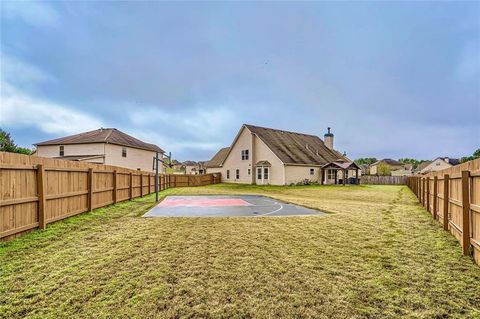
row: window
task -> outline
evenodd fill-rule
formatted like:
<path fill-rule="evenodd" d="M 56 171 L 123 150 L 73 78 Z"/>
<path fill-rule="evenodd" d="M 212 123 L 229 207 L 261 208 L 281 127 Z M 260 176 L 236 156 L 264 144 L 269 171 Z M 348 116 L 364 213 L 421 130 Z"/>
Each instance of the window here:
<path fill-rule="evenodd" d="M 236 179 L 239 179 L 240 177 L 240 170 L 238 169 L 236 169 Z"/>
<path fill-rule="evenodd" d="M 246 150 L 242 150 L 241 152 L 241 156 L 242 160 L 248 160 L 249 158 L 249 151 L 248 149 Z"/>
<path fill-rule="evenodd" d="M 258 168 L 257 169 L 257 179 L 260 180 L 262 179 L 262 168 L 260 167 Z"/>
<path fill-rule="evenodd" d="M 335 171 L 333 170 L 328 170 L 327 176 L 328 174 L 328 179 L 335 179 Z"/>
<path fill-rule="evenodd" d="M 251 171 L 250 167 L 247 171 L 247 172 L 250 177 L 251 173 Z"/>
<path fill-rule="evenodd" d="M 226 173 L 226 178 L 229 179 L 230 177 L 230 170 L 227 170 Z"/>
<path fill-rule="evenodd" d="M 122 157 L 127 157 L 127 148 L 126 147 L 122 147 Z"/>
<path fill-rule="evenodd" d="M 310 175 L 314 175 L 315 173 L 315 172 L 314 168 L 311 168 L 310 171 Z"/>
<path fill-rule="evenodd" d="M 264 180 L 269 179 L 269 169 L 270 168 L 266 167 L 264 169 L 264 179 L 266 179 Z"/>
<path fill-rule="evenodd" d="M 59 156 L 64 156 L 64 146 L 62 145 L 63 146 L 59 146 Z"/>
<path fill-rule="evenodd" d="M 436 162 L 436 166 L 440 166 L 440 162 Z"/>

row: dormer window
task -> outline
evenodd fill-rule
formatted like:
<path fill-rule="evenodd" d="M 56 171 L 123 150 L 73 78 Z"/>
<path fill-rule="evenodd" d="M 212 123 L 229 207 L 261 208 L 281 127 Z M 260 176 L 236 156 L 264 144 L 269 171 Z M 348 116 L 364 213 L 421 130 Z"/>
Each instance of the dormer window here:
<path fill-rule="evenodd" d="M 122 157 L 127 157 L 127 148 L 126 147 L 122 147 Z"/>
<path fill-rule="evenodd" d="M 59 156 L 63 157 L 64 155 L 64 146 L 62 145 L 60 146 L 59 147 Z"/>

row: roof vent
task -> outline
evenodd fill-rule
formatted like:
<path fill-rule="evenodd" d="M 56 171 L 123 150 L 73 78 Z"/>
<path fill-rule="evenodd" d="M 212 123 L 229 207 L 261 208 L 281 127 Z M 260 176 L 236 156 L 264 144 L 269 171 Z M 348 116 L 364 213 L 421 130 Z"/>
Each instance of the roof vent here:
<path fill-rule="evenodd" d="M 305 146 L 308 151 L 309 147 L 309 146 L 307 142 Z"/>

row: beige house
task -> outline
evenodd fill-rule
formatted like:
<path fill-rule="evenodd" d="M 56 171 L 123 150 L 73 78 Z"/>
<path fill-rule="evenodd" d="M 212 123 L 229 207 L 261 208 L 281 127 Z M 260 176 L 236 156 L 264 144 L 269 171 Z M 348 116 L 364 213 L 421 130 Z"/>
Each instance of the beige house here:
<path fill-rule="evenodd" d="M 389 158 L 385 158 L 385 159 L 380 160 L 370 165 L 370 175 L 378 175 L 378 168 L 380 164 L 388 166 L 391 172 L 399 170 L 405 170 L 405 164 Z"/>
<path fill-rule="evenodd" d="M 439 157 L 431 161 L 427 162 L 423 165 L 419 166 L 418 171 L 418 173 L 423 174 L 428 174 L 426 173 L 442 170 L 460 164 L 460 160 L 458 159 L 451 158 L 445 157 Z"/>
<path fill-rule="evenodd" d="M 232 183 L 286 185 L 308 181 L 323 184 L 343 183 L 348 177 L 353 182 L 352 178 L 358 177 L 359 167 L 339 152 L 333 149 L 333 135 L 329 129 L 324 142 L 317 136 L 244 124 L 241 128 L 230 147 L 223 148 L 216 153 L 210 161 L 206 162 L 207 173 L 221 172 L 223 182 Z"/>
<path fill-rule="evenodd" d="M 164 151 L 159 147 L 153 144 L 146 143 L 135 138 L 114 128 L 101 128 L 96 130 L 42 142 L 36 144 L 36 151 L 34 155 L 38 156 L 77 161 L 83 161 L 102 164 L 111 165 L 146 171 L 153 171 L 153 159 L 158 151 L 159 158 L 163 158 Z M 163 166 L 161 166 L 159 171 L 163 172 Z"/>

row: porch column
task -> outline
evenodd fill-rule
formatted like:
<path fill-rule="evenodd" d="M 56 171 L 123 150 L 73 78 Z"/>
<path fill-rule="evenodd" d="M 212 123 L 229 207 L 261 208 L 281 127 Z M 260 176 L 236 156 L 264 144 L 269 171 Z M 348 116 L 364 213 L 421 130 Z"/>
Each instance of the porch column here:
<path fill-rule="evenodd" d="M 324 169 L 322 168 L 320 168 L 320 184 L 323 185 L 324 183 Z"/>
<path fill-rule="evenodd" d="M 337 179 L 338 177 L 337 176 L 338 170 L 335 170 L 335 184 L 337 184 Z"/>
<path fill-rule="evenodd" d="M 356 170 L 356 183 L 357 185 L 361 183 L 359 183 L 358 174 L 358 167 Z"/>
<path fill-rule="evenodd" d="M 346 171 L 344 168 L 343 173 L 343 184 L 345 187 L 346 183 L 346 174 L 347 176 Z"/>

